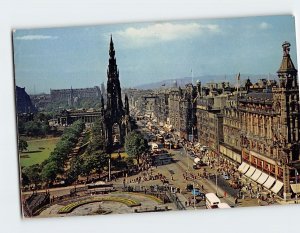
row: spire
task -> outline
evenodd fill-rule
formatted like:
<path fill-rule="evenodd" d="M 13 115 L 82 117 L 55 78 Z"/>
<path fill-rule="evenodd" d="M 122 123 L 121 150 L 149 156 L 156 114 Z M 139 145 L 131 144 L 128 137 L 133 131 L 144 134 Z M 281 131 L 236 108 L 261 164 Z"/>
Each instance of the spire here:
<path fill-rule="evenodd" d="M 106 92 L 107 96 L 106 101 L 106 108 L 110 110 L 115 118 L 117 118 L 117 115 L 122 115 L 124 108 L 123 110 L 123 105 L 121 95 L 121 90 L 119 76 L 119 72 L 116 61 L 115 55 L 115 51 L 113 42 L 112 37 L 112 35 L 110 39 L 109 56 L 109 62 L 107 72 L 107 85 Z"/>
<path fill-rule="evenodd" d="M 129 103 L 127 94 L 125 94 L 125 115 L 129 115 Z"/>
<path fill-rule="evenodd" d="M 109 52 L 110 58 L 114 59 L 115 57 L 114 43 L 113 42 L 112 35 L 111 33 L 110 42 L 110 47 Z"/>
<path fill-rule="evenodd" d="M 278 69 L 277 73 L 293 73 L 297 72 L 293 63 L 290 57 L 290 48 L 291 44 L 289 42 L 285 41 L 282 45 L 283 52 L 283 56 L 281 64 L 279 70 Z"/>
<path fill-rule="evenodd" d="M 101 95 L 100 99 L 101 103 L 100 101 L 101 106 L 101 110 L 104 110 L 104 100 L 102 92 Z"/>

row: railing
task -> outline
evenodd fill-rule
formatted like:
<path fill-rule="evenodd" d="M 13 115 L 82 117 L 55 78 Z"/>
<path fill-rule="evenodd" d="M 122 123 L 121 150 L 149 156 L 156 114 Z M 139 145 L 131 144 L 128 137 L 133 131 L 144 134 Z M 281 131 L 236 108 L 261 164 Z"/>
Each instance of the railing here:
<path fill-rule="evenodd" d="M 178 198 L 176 194 L 171 192 L 169 189 L 166 193 L 170 200 L 175 204 L 177 209 L 180 210 L 185 210 L 185 207 Z"/>
<path fill-rule="evenodd" d="M 34 216 L 37 211 L 44 206 L 50 203 L 50 195 L 47 191 L 46 193 L 35 194 L 31 195 L 28 199 L 24 201 L 23 205 L 24 215 L 25 217 L 29 217 Z"/>

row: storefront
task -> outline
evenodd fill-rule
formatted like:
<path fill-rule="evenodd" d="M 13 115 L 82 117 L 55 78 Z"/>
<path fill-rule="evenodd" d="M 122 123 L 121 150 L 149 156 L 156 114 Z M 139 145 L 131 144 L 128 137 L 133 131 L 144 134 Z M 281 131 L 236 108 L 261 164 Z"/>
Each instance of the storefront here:
<path fill-rule="evenodd" d="M 220 152 L 222 156 L 226 159 L 229 159 L 230 162 L 241 164 L 242 162 L 242 157 L 239 153 L 235 152 L 231 149 L 224 146 L 225 145 L 220 145 Z"/>
<path fill-rule="evenodd" d="M 277 194 L 282 190 L 283 186 L 283 169 L 276 164 L 276 162 L 259 154 L 255 152 L 244 149 L 242 152 L 242 156 L 243 160 L 242 164 L 239 166 L 238 171 L 257 183 L 276 194 Z"/>

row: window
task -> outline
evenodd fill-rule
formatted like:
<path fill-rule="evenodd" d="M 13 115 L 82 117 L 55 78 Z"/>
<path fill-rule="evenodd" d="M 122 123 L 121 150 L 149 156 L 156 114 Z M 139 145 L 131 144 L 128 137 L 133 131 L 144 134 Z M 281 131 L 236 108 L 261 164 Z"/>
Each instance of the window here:
<path fill-rule="evenodd" d="M 282 168 L 278 168 L 278 177 L 282 178 L 283 176 L 283 169 Z"/>
<path fill-rule="evenodd" d="M 263 161 L 259 159 L 257 159 L 257 166 L 261 168 L 263 167 L 262 164 L 263 166 Z"/>
<path fill-rule="evenodd" d="M 275 165 L 272 165 L 271 163 L 270 168 L 270 172 L 273 174 L 275 174 Z"/>
<path fill-rule="evenodd" d="M 266 162 L 264 162 L 264 166 L 263 167 L 265 171 L 270 171 L 270 164 Z M 275 170 L 275 167 L 274 168 Z"/>

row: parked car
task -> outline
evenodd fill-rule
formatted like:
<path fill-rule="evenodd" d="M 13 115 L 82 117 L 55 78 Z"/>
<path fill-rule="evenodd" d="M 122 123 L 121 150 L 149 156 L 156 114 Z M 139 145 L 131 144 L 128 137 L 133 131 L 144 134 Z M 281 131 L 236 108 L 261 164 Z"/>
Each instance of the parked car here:
<path fill-rule="evenodd" d="M 198 197 L 204 198 L 205 196 L 205 194 L 201 192 L 198 188 L 194 188 L 193 190 L 192 188 L 191 194 L 196 196 L 200 196 Z"/>
<path fill-rule="evenodd" d="M 227 174 L 223 174 L 222 176 L 225 180 L 229 180 L 230 178 L 231 177 Z"/>
<path fill-rule="evenodd" d="M 202 146 L 200 149 L 201 152 L 204 152 L 208 150 L 210 148 L 207 146 Z"/>
<path fill-rule="evenodd" d="M 187 184 L 186 189 L 188 191 L 192 191 L 193 187 L 193 184 Z"/>

